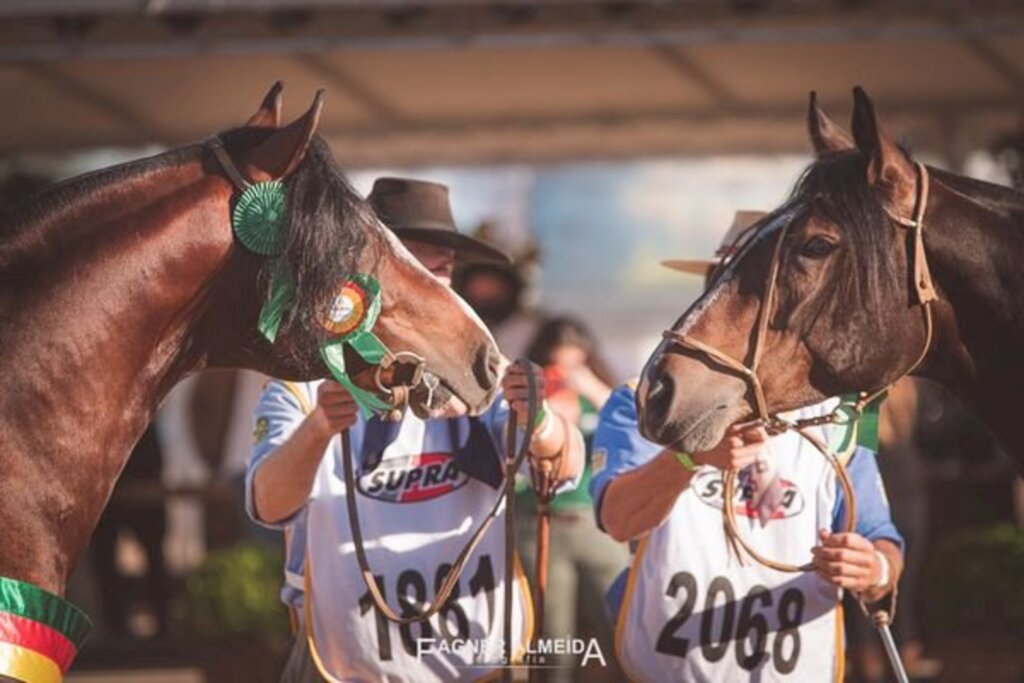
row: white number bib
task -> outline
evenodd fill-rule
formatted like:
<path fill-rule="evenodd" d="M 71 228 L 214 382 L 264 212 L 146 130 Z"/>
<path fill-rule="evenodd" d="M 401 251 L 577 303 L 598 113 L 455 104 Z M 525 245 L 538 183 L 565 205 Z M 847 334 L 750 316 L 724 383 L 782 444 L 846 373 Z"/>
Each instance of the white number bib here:
<path fill-rule="evenodd" d="M 843 638 L 839 591 L 812 573 L 788 574 L 768 569 L 745 557 L 742 566 L 728 547 L 723 531 L 721 471 L 713 468 L 700 468 L 668 517 L 641 542 L 632 566 L 616 630 L 616 645 L 620 662 L 632 680 L 659 683 L 674 681 L 760 681 L 817 682 L 841 679 Z M 734 503 L 739 527 L 755 548 L 768 557 L 793 564 L 807 563 L 819 529 L 831 529 L 836 492 L 835 472 L 817 450 L 798 435 L 789 433 L 771 438 L 770 448 L 782 485 L 780 503 L 764 527 L 746 503 L 751 493 L 739 486 Z"/>

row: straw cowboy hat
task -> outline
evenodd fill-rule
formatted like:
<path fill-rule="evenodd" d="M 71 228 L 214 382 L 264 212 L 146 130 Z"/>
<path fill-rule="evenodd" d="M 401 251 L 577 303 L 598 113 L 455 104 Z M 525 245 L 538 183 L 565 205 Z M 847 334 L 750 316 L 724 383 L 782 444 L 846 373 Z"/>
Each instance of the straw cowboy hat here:
<path fill-rule="evenodd" d="M 761 211 L 740 210 L 735 213 L 733 222 L 723 238 L 722 242 L 712 259 L 678 259 L 661 261 L 661 265 L 674 270 L 706 277 L 710 270 L 721 263 L 726 257 L 731 256 L 737 239 L 748 229 L 767 214 Z"/>
<path fill-rule="evenodd" d="M 454 249 L 458 260 L 462 263 L 486 263 L 509 264 L 510 258 L 499 250 L 481 241 L 459 232 L 456 227 L 449 202 L 449 191 L 447 186 L 437 183 L 405 178 L 384 177 L 376 180 L 371 192 L 367 198 L 377 216 L 401 239 L 432 244 Z"/>

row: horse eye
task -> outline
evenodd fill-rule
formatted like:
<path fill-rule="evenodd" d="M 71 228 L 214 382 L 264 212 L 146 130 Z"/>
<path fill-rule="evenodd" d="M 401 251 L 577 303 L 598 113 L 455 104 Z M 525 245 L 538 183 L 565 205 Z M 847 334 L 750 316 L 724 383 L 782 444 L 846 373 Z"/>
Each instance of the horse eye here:
<path fill-rule="evenodd" d="M 835 250 L 837 245 L 831 241 L 821 236 L 814 236 L 802 245 L 800 252 L 802 256 L 814 259 L 820 259 L 825 257 Z"/>

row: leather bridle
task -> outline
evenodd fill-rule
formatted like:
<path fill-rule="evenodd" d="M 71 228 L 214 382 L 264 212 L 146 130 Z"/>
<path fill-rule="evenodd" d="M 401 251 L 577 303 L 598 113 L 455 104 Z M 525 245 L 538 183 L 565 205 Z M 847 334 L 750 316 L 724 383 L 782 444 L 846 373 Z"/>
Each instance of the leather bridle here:
<path fill-rule="evenodd" d="M 740 375 L 746 382 L 753 395 L 757 418 L 771 435 L 794 430 L 814 445 L 834 468 L 847 501 L 844 527 L 847 532 L 853 531 L 855 520 L 855 502 L 852 484 L 841 462 L 822 440 L 806 431 L 812 427 L 830 424 L 849 424 L 857 421 L 867 407 L 882 396 L 897 382 L 916 370 L 926 358 L 932 344 L 934 323 L 931 304 L 937 297 L 931 277 L 923 242 L 924 218 L 928 200 L 929 178 L 926 166 L 915 161 L 916 181 L 913 217 L 908 219 L 894 214 L 886 207 L 886 214 L 900 227 L 912 231 L 913 249 L 910 256 L 916 302 L 924 314 L 925 340 L 919 356 L 896 379 L 877 390 L 860 392 L 856 401 L 842 402 L 830 413 L 817 417 L 792 420 L 770 413 L 758 372 L 770 318 L 776 302 L 782 247 L 793 221 L 787 222 L 781 229 L 773 248 L 766 290 L 758 311 L 750 365 L 744 364 L 725 353 L 686 334 L 671 330 L 664 331 L 663 337 L 668 343 L 666 354 L 677 347 L 705 356 L 712 362 Z M 761 564 L 780 571 L 796 572 L 809 570 L 810 564 L 799 566 L 777 562 L 759 554 L 738 531 L 733 503 L 737 474 L 735 470 L 723 471 L 723 514 L 726 534 L 735 550 L 739 547 Z"/>

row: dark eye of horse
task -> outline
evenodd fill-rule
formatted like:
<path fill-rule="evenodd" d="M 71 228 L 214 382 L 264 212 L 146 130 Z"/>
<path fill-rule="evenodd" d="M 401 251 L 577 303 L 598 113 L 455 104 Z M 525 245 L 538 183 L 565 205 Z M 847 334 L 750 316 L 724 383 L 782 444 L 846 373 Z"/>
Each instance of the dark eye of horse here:
<path fill-rule="evenodd" d="M 831 241 L 821 236 L 814 236 L 802 245 L 799 255 L 813 259 L 821 259 L 827 256 L 835 249 L 837 245 Z"/>

